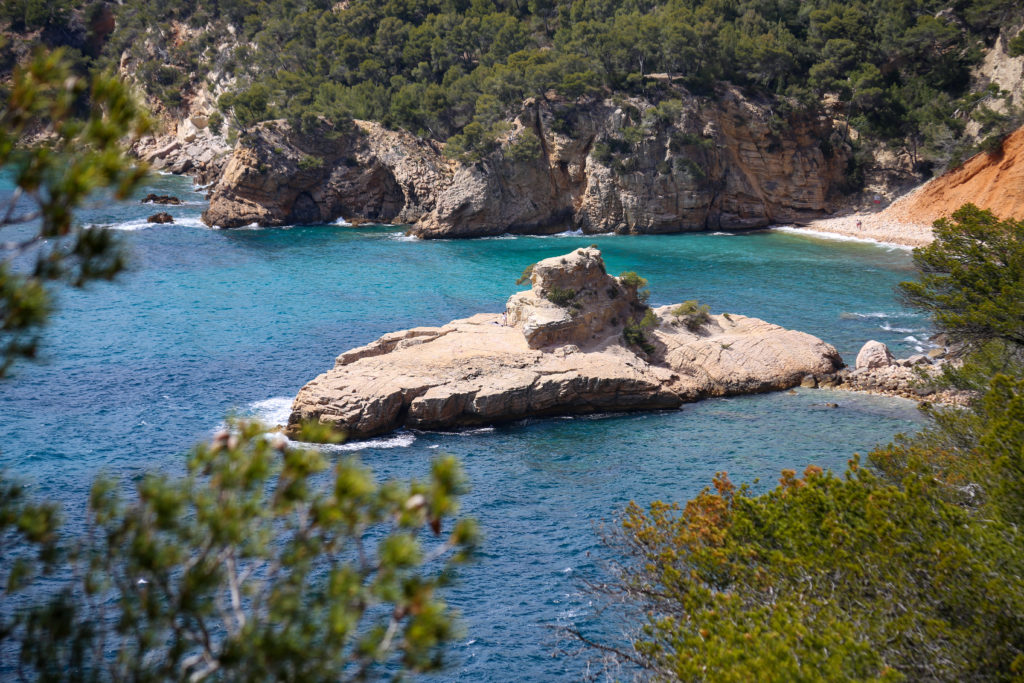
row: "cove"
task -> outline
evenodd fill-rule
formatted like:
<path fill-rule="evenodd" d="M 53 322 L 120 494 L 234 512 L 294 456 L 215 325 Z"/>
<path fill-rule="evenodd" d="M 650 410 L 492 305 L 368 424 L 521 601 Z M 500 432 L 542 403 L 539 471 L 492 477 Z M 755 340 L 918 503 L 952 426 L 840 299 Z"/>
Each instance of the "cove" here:
<path fill-rule="evenodd" d="M 0 466 L 29 484 L 32 495 L 62 501 L 70 530 L 77 528 L 91 478 L 100 471 L 129 479 L 149 470 L 181 473 L 184 451 L 211 433 L 230 410 L 279 421 L 299 387 L 333 362 L 335 355 L 397 329 L 440 324 L 481 311 L 499 311 L 524 267 L 542 258 L 597 243 L 612 274 L 632 269 L 649 279 L 653 306 L 697 298 L 717 312 L 739 312 L 818 336 L 834 345 L 849 363 L 866 339 L 884 341 L 898 356 L 913 353 L 929 335 L 927 320 L 899 305 L 892 288 L 913 275 L 907 250 L 779 233 L 521 237 L 422 242 L 403 237 L 402 228 L 321 226 L 225 231 L 206 230 L 197 218 L 206 204 L 185 179 L 164 176 L 139 191 L 179 195 L 186 204 L 161 208 L 176 217 L 173 225 L 149 226 L 144 219 L 157 209 L 134 202 L 95 205 L 80 212 L 81 222 L 114 226 L 126 244 L 133 265 L 117 281 L 59 293 L 59 310 L 46 331 L 42 363 L 18 365 L 13 377 L 0 383 Z M 802 469 L 812 463 L 840 471 L 850 456 L 918 426 L 917 409 L 907 401 L 839 392 L 805 390 L 701 402 L 671 412 L 530 421 L 457 433 L 404 432 L 336 449 L 339 454 L 357 451 L 381 478 L 422 476 L 432 455 L 442 450 L 460 457 L 474 489 L 463 501 L 463 513 L 478 517 L 486 537 L 479 561 L 461 570 L 447 601 L 461 613 L 466 636 L 450 653 L 451 664 L 440 680 L 549 680 L 579 680 L 583 664 L 578 658 L 551 658 L 552 626 L 571 624 L 592 632 L 615 633 L 619 625 L 600 623 L 581 583 L 606 557 L 596 524 L 609 523 L 628 501 L 685 500 L 707 485 L 715 471 L 728 471 L 734 481 L 770 486 L 782 468 Z"/>

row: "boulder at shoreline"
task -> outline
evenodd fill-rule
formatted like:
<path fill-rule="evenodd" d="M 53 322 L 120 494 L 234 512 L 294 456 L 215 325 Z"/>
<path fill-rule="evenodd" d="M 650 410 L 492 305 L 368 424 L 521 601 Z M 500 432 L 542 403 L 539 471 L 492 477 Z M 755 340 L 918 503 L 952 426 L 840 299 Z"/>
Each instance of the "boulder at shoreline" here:
<path fill-rule="evenodd" d="M 764 392 L 797 386 L 807 374 L 827 376 L 843 365 L 836 349 L 815 337 L 741 315 L 714 315 L 693 331 L 671 305 L 654 309 L 655 322 L 646 332 L 646 350 L 626 342 L 623 331 L 627 324 L 642 320 L 647 308 L 633 285 L 607 274 L 599 250 L 586 248 L 536 263 L 532 272 L 532 289 L 511 296 L 505 314 L 480 314 L 438 327 L 423 327 L 392 333 L 338 357 L 334 367 L 303 386 L 293 404 L 288 429 L 293 435 L 307 419 L 330 425 L 351 438 L 365 438 L 404 427 L 435 430 L 504 422 L 529 417 L 675 408 L 706 397 Z"/>

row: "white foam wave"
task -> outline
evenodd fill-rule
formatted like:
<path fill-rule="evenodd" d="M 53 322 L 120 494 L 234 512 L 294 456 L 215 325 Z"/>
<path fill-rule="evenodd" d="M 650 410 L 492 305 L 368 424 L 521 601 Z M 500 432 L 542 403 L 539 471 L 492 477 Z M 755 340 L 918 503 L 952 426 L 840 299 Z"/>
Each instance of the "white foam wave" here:
<path fill-rule="evenodd" d="M 830 232 L 824 232 L 792 226 L 772 226 L 770 230 L 787 233 L 797 234 L 803 236 L 836 241 L 842 241 L 877 245 L 885 247 L 889 249 L 912 251 L 914 247 L 885 241 Z"/>
<path fill-rule="evenodd" d="M 263 422 L 271 426 L 282 426 L 286 425 L 291 412 L 292 397 L 275 397 L 268 399 L 254 402 L 248 405 L 248 412 Z"/>
<path fill-rule="evenodd" d="M 213 181 L 209 183 L 204 185 L 194 185 L 192 189 L 193 192 L 202 192 L 212 187 L 217 182 Z"/>
<path fill-rule="evenodd" d="M 723 232 L 717 231 L 719 232 L 711 232 L 710 235 L 715 236 L 736 236 L 736 233 L 728 232 Z"/>
<path fill-rule="evenodd" d="M 889 314 L 882 312 L 872 312 L 868 313 L 852 312 L 843 312 L 839 315 L 841 319 L 857 319 L 890 318 Z"/>
<path fill-rule="evenodd" d="M 179 226 L 197 228 L 205 228 L 206 226 L 199 217 L 175 217 L 174 222 L 165 224 L 150 223 L 145 219 L 140 219 L 99 226 L 110 230 L 125 231 L 135 231 L 158 227 Z"/>
<path fill-rule="evenodd" d="M 316 445 L 314 446 L 328 452 L 347 452 L 358 451 L 366 449 L 379 449 L 402 448 L 411 446 L 416 441 L 416 435 L 409 432 L 401 432 L 384 437 L 341 444 L 330 444 Z"/>
<path fill-rule="evenodd" d="M 350 227 L 352 224 L 342 217 L 339 217 L 335 222 L 334 220 L 333 225 L 336 225 L 346 227 Z"/>
<path fill-rule="evenodd" d="M 903 338 L 903 341 L 912 342 L 910 343 L 920 344 L 921 340 L 917 339 L 914 335 L 910 335 Z"/>
<path fill-rule="evenodd" d="M 484 426 L 482 427 L 465 429 L 457 431 L 448 431 L 432 430 L 428 433 L 437 434 L 448 436 L 467 436 L 490 433 L 495 431 L 495 427 L 491 426 Z"/>
<path fill-rule="evenodd" d="M 519 236 L 511 233 L 505 233 L 505 234 L 494 236 L 489 236 L 478 238 L 481 240 L 511 240 L 518 239 Z"/>
<path fill-rule="evenodd" d="M 582 229 L 576 230 L 567 230 L 562 232 L 549 235 L 538 235 L 535 237 L 544 238 L 553 238 L 576 237 L 584 236 L 584 233 Z"/>
<path fill-rule="evenodd" d="M 400 232 L 390 233 L 388 237 L 393 241 L 406 242 L 417 242 L 421 239 L 416 236 Z"/>
<path fill-rule="evenodd" d="M 880 328 L 886 331 L 902 333 L 912 333 L 917 331 L 916 329 L 910 328 L 893 327 L 887 322 L 881 325 Z"/>

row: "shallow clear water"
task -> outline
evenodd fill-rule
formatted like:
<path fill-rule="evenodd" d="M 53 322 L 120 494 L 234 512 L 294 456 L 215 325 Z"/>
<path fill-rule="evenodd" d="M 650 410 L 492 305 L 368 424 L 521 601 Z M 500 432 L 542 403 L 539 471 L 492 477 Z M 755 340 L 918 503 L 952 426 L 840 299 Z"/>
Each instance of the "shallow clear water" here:
<path fill-rule="evenodd" d="M 849 363 L 868 338 L 887 342 L 897 355 L 913 352 L 928 336 L 927 321 L 898 304 L 893 285 L 911 276 L 909 251 L 781 233 L 528 237 L 426 242 L 404 239 L 400 227 L 351 228 L 328 226 L 222 231 L 204 229 L 197 218 L 205 204 L 186 179 L 160 177 L 143 191 L 176 194 L 190 202 L 181 208 L 107 204 L 82 211 L 84 222 L 118 226 L 133 265 L 118 281 L 60 294 L 60 309 L 46 332 L 44 363 L 18 366 L 14 378 L 0 383 L 0 465 L 29 483 L 35 495 L 63 500 L 72 525 L 93 476 L 99 471 L 129 477 L 150 468 L 179 473 L 187 447 L 206 436 L 233 410 L 270 419 L 287 413 L 288 402 L 302 384 L 329 367 L 337 354 L 395 329 L 437 324 L 482 311 L 499 311 L 526 264 L 594 243 L 602 248 L 610 273 L 633 269 L 649 279 L 655 306 L 695 298 L 719 311 L 752 315 L 820 336 L 837 347 Z M 595 525 L 612 519 L 627 501 L 686 500 L 724 469 L 736 481 L 773 483 L 782 467 L 800 469 L 813 463 L 841 471 L 848 458 L 917 425 L 917 410 L 907 401 L 837 392 L 804 391 L 708 401 L 671 412 L 532 421 L 456 434 L 404 432 L 355 447 L 382 477 L 423 476 L 434 453 L 448 451 L 460 457 L 474 485 L 463 509 L 480 520 L 487 539 L 479 561 L 463 570 L 448 599 L 462 614 L 467 638 L 452 651 L 452 668 L 439 678 L 473 680 L 580 679 L 581 660 L 551 657 L 551 626 L 570 623 L 602 631 L 579 581 L 603 554 Z M 147 226 L 144 217 L 165 209 L 178 219 L 177 225 Z"/>

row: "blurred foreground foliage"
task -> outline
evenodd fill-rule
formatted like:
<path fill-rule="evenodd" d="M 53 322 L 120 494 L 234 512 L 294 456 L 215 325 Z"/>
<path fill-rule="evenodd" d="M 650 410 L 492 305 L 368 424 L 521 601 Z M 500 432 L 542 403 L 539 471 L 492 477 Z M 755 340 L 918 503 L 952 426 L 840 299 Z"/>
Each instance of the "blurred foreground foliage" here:
<path fill-rule="evenodd" d="M 57 543 L 57 519 L 51 506 L 38 507 L 5 497 L 0 538 L 19 559 L 7 573 L 3 600 L 13 606 L 19 594 L 33 597 L 28 607 L 4 611 L 1 634 L 19 644 L 19 670 L 33 680 L 347 680 L 442 668 L 444 648 L 459 633 L 438 589 L 450 582 L 454 566 L 468 559 L 478 536 L 475 524 L 467 518 L 451 523 L 466 484 L 462 470 L 451 456 L 435 458 L 426 481 L 376 483 L 372 473 L 351 456 L 330 464 L 321 452 L 296 447 L 256 422 L 238 421 L 190 454 L 184 479 L 151 473 L 140 480 L 129 498 L 122 497 L 119 482 L 100 478 L 93 486 L 85 534 L 74 544 Z M 48 574 L 62 580 L 60 590 L 39 600 L 32 580 Z"/>
<path fill-rule="evenodd" d="M 11 87 L 0 115 L 0 179 L 11 187 L 0 189 L 0 263 L 0 377 L 18 357 L 34 357 L 40 332 L 53 306 L 47 283 L 61 280 L 79 287 L 92 279 L 112 277 L 124 267 L 124 259 L 109 230 L 76 227 L 72 220 L 73 210 L 99 189 L 110 190 L 117 199 L 127 197 L 144 178 L 146 169 L 129 160 L 124 146 L 148 131 L 150 120 L 122 82 L 110 74 L 96 74 L 90 81 L 73 73 L 62 50 L 50 53 L 38 52 L 28 64 L 15 68 Z"/>
<path fill-rule="evenodd" d="M 255 422 L 233 421 L 227 430 L 190 452 L 184 477 L 147 473 L 126 496 L 125 484 L 101 477 L 94 483 L 87 511 L 75 512 L 82 532 L 69 539 L 57 504 L 32 500 L 9 474 L 0 470 L 0 677 L 47 681 L 267 680 L 279 681 L 359 680 L 441 668 L 445 647 L 457 634 L 456 624 L 437 591 L 452 579 L 454 566 L 468 559 L 478 537 L 473 520 L 452 521 L 467 481 L 453 457 L 436 458 L 425 481 L 379 483 L 354 457 L 330 463 L 321 451 L 299 448 Z M 34 357 L 40 333 L 52 308 L 50 287 L 55 281 L 75 285 L 116 275 L 124 263 L 107 231 L 77 228 L 72 213 L 92 192 L 109 191 L 120 199 L 135 189 L 146 171 L 128 160 L 122 146 L 147 130 L 147 119 L 120 80 L 96 74 L 89 83 L 73 73 L 62 52 L 39 53 L 27 67 L 17 69 L 0 120 L 0 169 L 11 187 L 0 198 L 0 231 L 11 239 L 0 244 L 0 375 L 17 359 Z M 307 426 L 302 438 L 329 443 L 331 435 Z"/>

